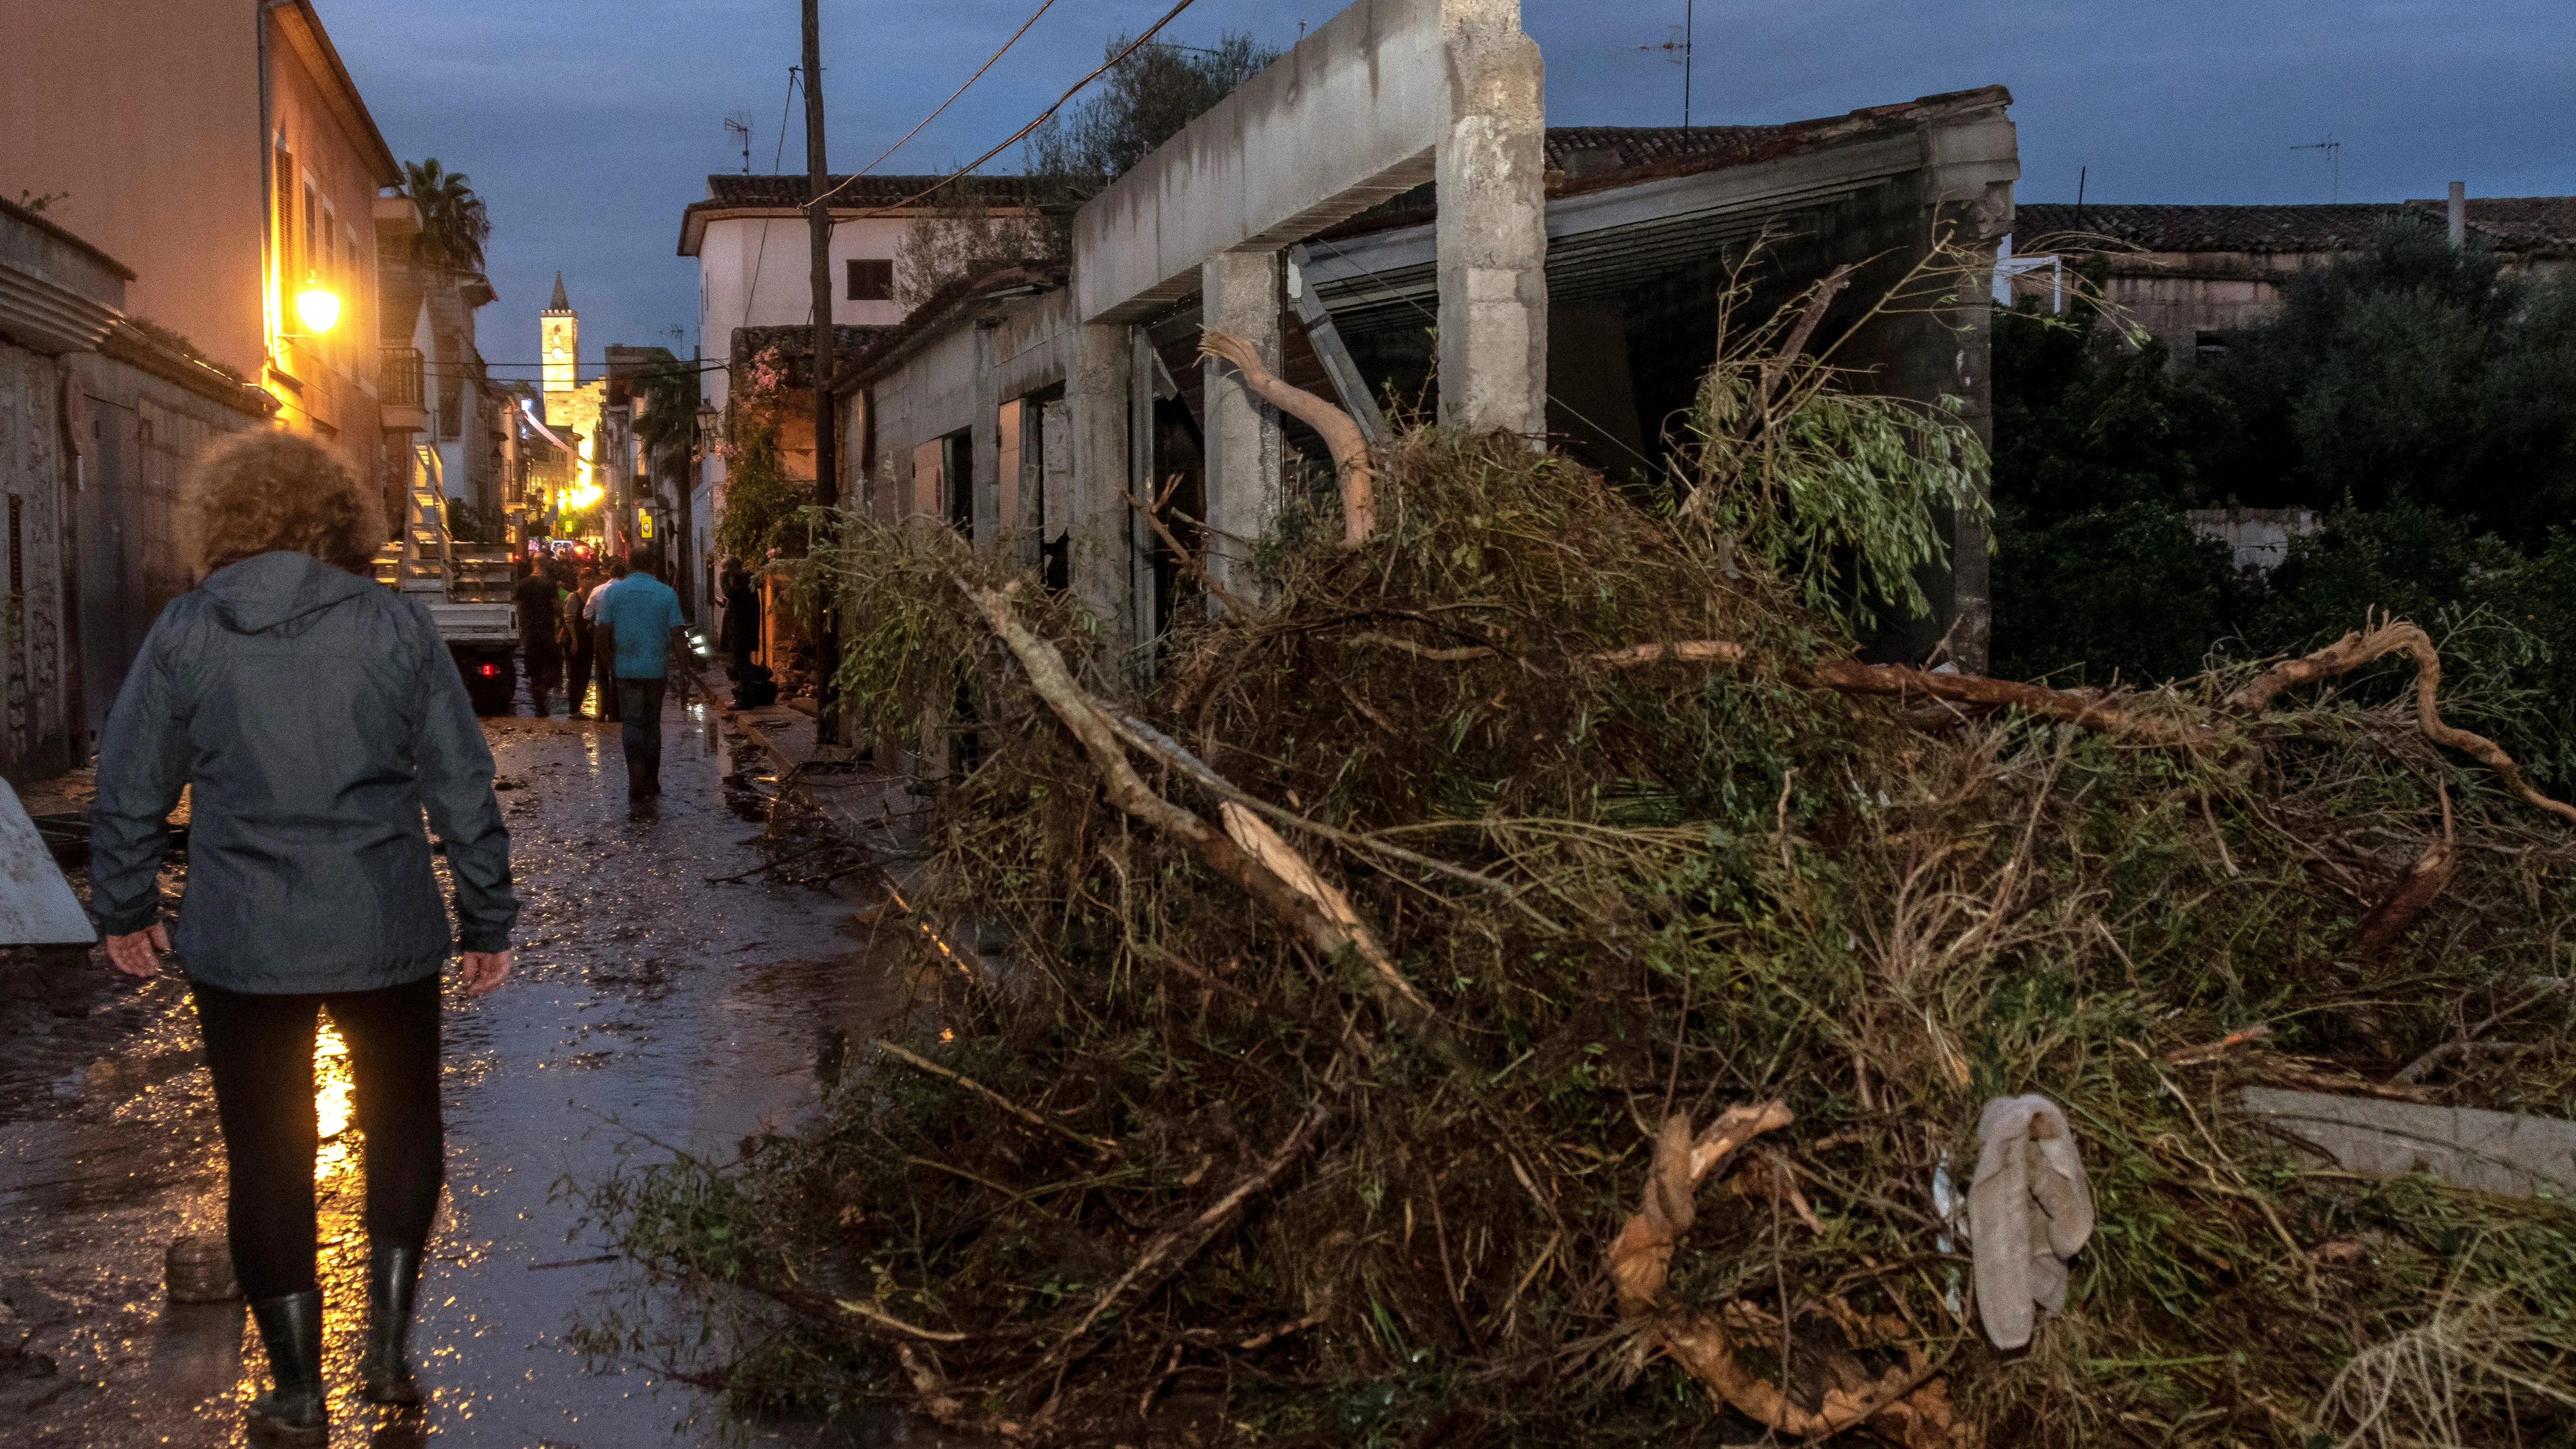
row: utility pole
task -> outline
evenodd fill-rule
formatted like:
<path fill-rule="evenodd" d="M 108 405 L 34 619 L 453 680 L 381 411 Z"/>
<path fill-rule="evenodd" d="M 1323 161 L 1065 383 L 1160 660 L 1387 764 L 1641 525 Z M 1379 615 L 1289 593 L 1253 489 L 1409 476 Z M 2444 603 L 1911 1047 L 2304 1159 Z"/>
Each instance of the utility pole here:
<path fill-rule="evenodd" d="M 839 507 L 838 465 L 832 403 L 834 360 L 833 303 L 830 252 L 831 230 L 819 24 L 819 0 L 802 0 L 803 60 L 806 106 L 813 341 L 815 504 L 825 508 Z M 835 682 L 839 662 L 838 609 L 827 588 L 820 599 L 816 624 L 816 738 L 818 746 L 841 743 Z"/>

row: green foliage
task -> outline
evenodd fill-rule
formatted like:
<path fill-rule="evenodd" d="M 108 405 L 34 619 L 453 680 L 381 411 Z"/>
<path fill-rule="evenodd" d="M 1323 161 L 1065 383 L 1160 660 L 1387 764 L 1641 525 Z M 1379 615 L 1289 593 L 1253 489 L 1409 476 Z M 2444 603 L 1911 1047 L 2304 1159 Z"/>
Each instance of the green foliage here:
<path fill-rule="evenodd" d="M 1860 390 L 1831 360 L 1831 347 L 1812 354 L 1805 345 L 1831 294 L 1814 288 L 1751 327 L 1737 327 L 1734 314 L 1749 296 L 1749 258 L 1721 298 L 1717 359 L 1702 379 L 1686 421 L 1694 470 L 1679 508 L 1684 518 L 1713 530 L 1723 555 L 1741 549 L 1753 569 L 1789 588 L 1803 607 L 1859 633 L 1871 629 L 1885 606 L 1917 619 L 1931 611 L 1919 577 L 1927 567 L 1948 565 L 1948 523 L 1963 512 L 1982 523 L 1986 514 L 1987 450 L 1961 418 L 1961 400 L 1946 395 L 1933 404 Z M 1939 282 L 1951 260 L 1938 248 L 1860 320 Z"/>
<path fill-rule="evenodd" d="M 2199 453 L 2230 421 L 2226 402 L 2170 368 L 2161 342 L 2115 338 L 2099 327 L 2092 307 L 2080 300 L 2066 320 L 2026 311 L 1998 312 L 1993 325 L 1995 424 L 1992 666 L 2008 677 L 2065 676 L 2069 682 L 2150 681 L 2195 673 L 2224 626 L 2230 554 L 2224 546 L 2193 536 L 2181 513 L 2206 502 Z"/>
<path fill-rule="evenodd" d="M 2180 511 L 2151 501 L 2134 500 L 2066 515 L 2034 528 L 2022 508 L 1998 504 L 1990 579 L 1996 601 L 1991 663 L 1994 673 L 2016 679 L 2048 677 L 2061 684 L 2148 683 L 2195 674 L 2203 667 L 2211 641 L 2221 636 L 2231 555 L 2226 545 L 2194 535 Z"/>
<path fill-rule="evenodd" d="M 633 374 L 632 385 L 643 406 L 635 428 L 652 458 L 665 459 L 684 453 L 694 441 L 697 425 L 696 412 L 701 396 L 700 377 L 695 363 L 681 360 L 658 347 L 652 350 L 660 355 Z"/>
<path fill-rule="evenodd" d="M 787 473 L 779 446 L 776 420 L 771 410 L 756 403 L 739 403 L 728 411 L 727 464 L 724 485 L 724 506 L 715 533 L 718 550 L 753 563 L 797 541 L 790 529 L 802 509 L 813 503 L 812 485 Z"/>
<path fill-rule="evenodd" d="M 1051 199 L 1076 202 L 1088 199 L 1280 56 L 1281 52 L 1257 43 L 1248 33 L 1226 32 L 1213 48 L 1197 49 L 1161 43 L 1148 44 L 1112 68 L 1101 91 L 1033 132 L 1025 148 L 1024 169 Z M 1106 43 L 1105 56 L 1114 56 L 1133 42 L 1123 34 Z"/>
<path fill-rule="evenodd" d="M 2496 539 L 2475 533 L 2468 522 L 2420 504 L 2400 503 L 2376 512 L 2351 507 L 2331 513 L 2322 532 L 2293 541 L 2254 617 L 2251 638 L 2285 650 L 2332 638 L 2351 628 L 2370 610 L 2426 623 L 2469 606 L 2482 581 L 2513 568 L 2520 560 Z"/>
<path fill-rule="evenodd" d="M 1998 311 L 1993 321 L 1994 435 L 1993 491 L 1998 510 L 2011 509 L 2026 528 L 2043 528 L 2070 517 L 2137 503 L 2174 509 L 2213 503 L 2200 461 L 2210 439 L 2233 428 L 2232 412 L 2223 398 L 2169 367 L 2164 344 L 2152 338 L 2118 339 L 2097 326 L 2092 309 L 2081 306 L 2066 320 L 2026 311 Z"/>
<path fill-rule="evenodd" d="M 2439 231 L 2421 220 L 2388 222 L 2366 253 L 2295 277 L 2275 320 L 2231 337 L 2227 355 L 2209 370 L 2209 383 L 2230 399 L 2242 420 L 2242 432 L 2221 437 L 2213 465 L 2221 488 L 2253 505 L 2357 506 L 2375 510 L 2401 500 L 2455 514 L 2519 547 L 2536 548 L 2576 504 L 2576 286 L 2525 283 L 2503 274 L 2492 251 L 2479 243 L 2453 250 Z"/>
<path fill-rule="evenodd" d="M 422 214 L 423 228 L 411 238 L 411 255 L 417 263 L 451 270 L 478 273 L 485 267 L 484 246 L 492 230 L 485 203 L 471 188 L 467 174 L 446 172 L 435 157 L 423 161 L 403 163 L 403 193 L 411 198 Z"/>

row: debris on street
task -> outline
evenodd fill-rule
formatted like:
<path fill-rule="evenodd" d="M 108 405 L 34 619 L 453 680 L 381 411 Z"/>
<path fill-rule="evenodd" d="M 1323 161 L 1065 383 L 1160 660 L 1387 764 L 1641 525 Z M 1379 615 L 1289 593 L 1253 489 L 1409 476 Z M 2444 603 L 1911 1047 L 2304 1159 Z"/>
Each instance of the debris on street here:
<path fill-rule="evenodd" d="M 2248 1087 L 2563 1115 L 2576 1081 L 2563 941 L 2576 916 L 2570 813 L 2462 717 L 2423 629 L 2380 618 L 2320 654 L 2147 687 L 2061 689 L 1869 661 L 1872 620 L 1908 611 L 1928 515 L 1976 465 L 1974 437 L 1942 411 L 1871 396 L 1799 347 L 1798 306 L 1728 348 L 1700 390 L 1701 467 L 1669 492 L 1610 480 L 1514 440 L 1417 427 L 1377 453 L 1364 529 L 1325 479 L 1266 552 L 1262 592 L 1181 623 L 1155 668 L 1095 653 L 1077 603 L 934 523 L 845 517 L 824 577 L 850 611 L 840 684 L 887 750 L 958 750 L 907 912 L 927 953 L 963 923 L 1001 922 L 978 970 L 926 973 L 941 995 L 799 1130 L 730 1165 L 687 1158 L 626 1171 L 592 1199 L 626 1250 L 694 1290 L 699 1323 L 662 1330 L 734 1345 L 723 1381 L 738 1404 L 893 1400 L 1012 1441 L 1232 1433 L 1288 1443 L 1557 1443 L 1698 1433 L 1809 1438 L 1855 1429 L 1904 1446 L 2120 1441 L 2303 1444 L 2337 1424 L 2354 1347 L 2481 1332 L 2513 1351 L 2443 1381 L 2464 1443 L 2567 1432 L 2576 1364 L 2576 1218 L 2561 1198 L 2463 1191 L 2432 1176 L 2319 1172 Z M 1964 1212 L 1930 1190 L 1974 1161 Z"/>

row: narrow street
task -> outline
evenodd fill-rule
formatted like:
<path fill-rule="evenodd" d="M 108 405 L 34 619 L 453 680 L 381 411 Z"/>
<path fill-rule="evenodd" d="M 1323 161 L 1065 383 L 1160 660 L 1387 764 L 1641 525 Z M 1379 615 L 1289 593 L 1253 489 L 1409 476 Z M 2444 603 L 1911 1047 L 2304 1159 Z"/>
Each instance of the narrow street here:
<path fill-rule="evenodd" d="M 665 795 L 657 809 L 629 813 L 615 724 L 521 718 L 488 720 L 523 908 L 513 980 L 478 1003 L 450 990 L 445 1064 L 449 1193 L 422 1290 L 414 1353 L 433 1404 L 405 1418 L 355 1402 L 349 1361 L 363 1316 L 361 1186 L 355 1136 L 327 1140 L 318 1164 L 335 1445 L 468 1444 L 582 1446 L 733 1442 L 706 1396 L 633 1365 L 589 1362 L 571 1341 L 575 1326 L 633 1298 L 634 1278 L 581 1234 L 566 1185 L 597 1178 L 623 1153 L 730 1152 L 746 1134 L 791 1121 L 892 1003 L 887 976 L 851 927 L 853 888 L 766 883 L 761 842 L 774 787 L 765 758 L 701 704 L 671 704 L 666 711 Z M 163 1294 L 163 1249 L 180 1233 L 221 1231 L 223 1177 L 210 1090 L 184 985 L 169 972 L 139 987 L 112 981 L 104 963 L 57 960 L 38 974 L 48 999 L 0 1003 L 0 1347 L 30 1335 L 17 1363 L 0 1357 L 0 1445 L 25 1446 L 232 1445 L 242 1440 L 237 1402 L 253 1392 L 257 1351 L 242 1304 L 174 1305 Z M 348 1120 L 348 1080 L 326 1023 L 320 1101 L 325 1137 Z M 755 1430 L 752 1443 L 845 1443 L 809 1426 Z"/>

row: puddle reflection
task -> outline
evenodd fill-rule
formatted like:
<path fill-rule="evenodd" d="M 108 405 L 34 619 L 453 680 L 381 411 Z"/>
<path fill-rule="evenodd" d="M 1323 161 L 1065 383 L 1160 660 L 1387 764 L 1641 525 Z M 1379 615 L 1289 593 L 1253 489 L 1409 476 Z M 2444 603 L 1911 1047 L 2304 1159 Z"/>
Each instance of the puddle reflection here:
<path fill-rule="evenodd" d="M 318 1143 L 314 1176 L 319 1187 L 348 1169 L 353 1159 L 350 1129 L 352 1120 L 353 1084 L 346 1042 L 326 1013 L 322 1018 L 316 1035 L 314 1061 Z"/>

